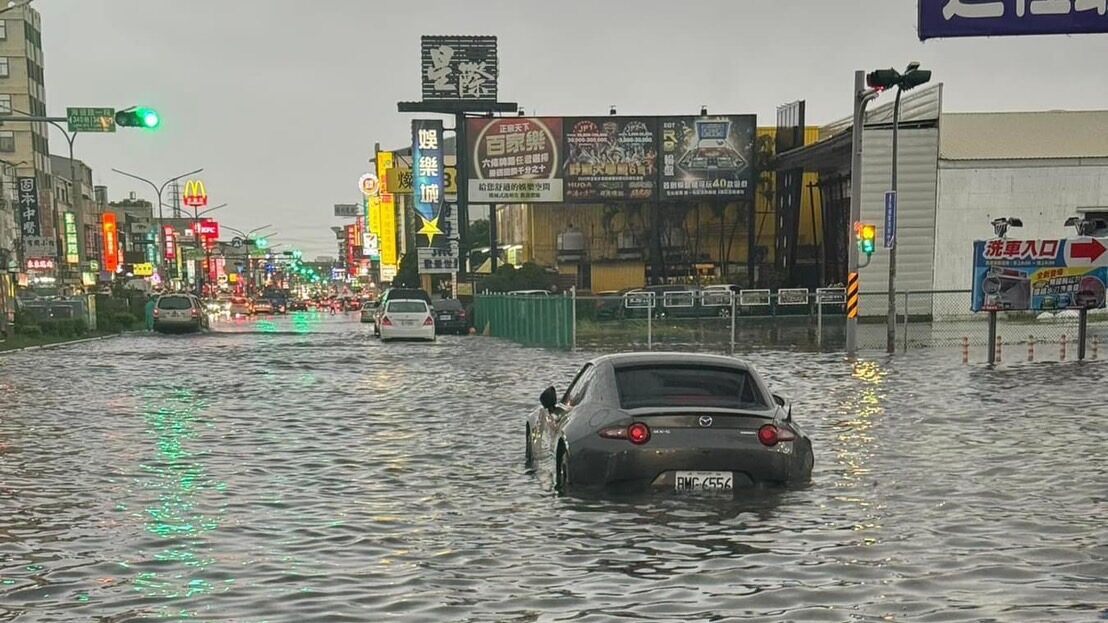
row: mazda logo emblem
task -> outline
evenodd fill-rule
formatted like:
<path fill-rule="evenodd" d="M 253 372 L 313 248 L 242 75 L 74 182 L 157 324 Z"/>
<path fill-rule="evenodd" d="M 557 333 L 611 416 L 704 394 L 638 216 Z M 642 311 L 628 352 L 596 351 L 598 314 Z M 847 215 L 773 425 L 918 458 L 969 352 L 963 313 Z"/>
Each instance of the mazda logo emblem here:
<path fill-rule="evenodd" d="M 702 427 L 709 427 L 712 425 L 713 421 L 712 417 L 708 416 L 701 416 L 698 421 L 699 425 Z"/>

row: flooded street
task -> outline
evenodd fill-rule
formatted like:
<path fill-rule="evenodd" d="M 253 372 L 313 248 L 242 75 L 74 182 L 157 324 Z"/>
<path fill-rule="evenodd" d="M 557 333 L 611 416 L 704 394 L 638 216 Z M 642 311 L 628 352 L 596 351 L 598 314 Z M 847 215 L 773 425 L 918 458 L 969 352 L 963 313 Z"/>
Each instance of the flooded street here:
<path fill-rule="evenodd" d="M 754 361 L 773 388 L 796 400 L 794 416 L 813 438 L 817 463 L 810 487 L 731 501 L 666 498 L 587 500 L 555 496 L 545 478 L 525 471 L 523 417 L 550 381 L 563 390 L 587 354 L 527 349 L 489 338 L 441 337 L 437 344 L 379 343 L 355 317 L 307 313 L 265 320 L 216 323 L 216 333 L 202 336 L 134 336 L 0 356 L 0 622 L 196 620 L 252 622 L 351 621 L 1090 621 L 1108 617 L 1108 470 L 1104 364 L 1043 363 L 990 370 L 924 351 L 851 365 L 836 354 L 759 353 Z"/>

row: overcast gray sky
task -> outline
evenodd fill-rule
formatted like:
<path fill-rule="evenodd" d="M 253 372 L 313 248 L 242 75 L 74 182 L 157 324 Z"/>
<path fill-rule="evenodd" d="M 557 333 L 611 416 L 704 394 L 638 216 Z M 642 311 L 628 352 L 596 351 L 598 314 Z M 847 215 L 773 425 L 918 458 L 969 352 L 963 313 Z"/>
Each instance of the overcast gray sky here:
<path fill-rule="evenodd" d="M 695 114 L 703 103 L 718 113 L 756 113 L 761 125 L 773 125 L 777 104 L 806 98 L 810 125 L 849 116 L 853 69 L 901 66 L 917 59 L 945 84 L 946 111 L 1093 109 L 1108 107 L 1107 35 L 1064 36 L 917 41 L 915 0 L 546 0 L 34 0 L 42 16 L 48 110 L 63 115 L 67 106 L 153 105 L 161 112 L 164 126 L 159 132 L 121 131 L 113 135 L 81 135 L 76 142 L 77 156 L 92 166 L 96 183 L 107 185 L 114 200 L 132 191 L 151 199 L 150 189 L 109 171 L 113 167 L 161 180 L 202 166 L 211 204 L 230 203 L 214 217 L 241 230 L 272 223 L 283 243 L 317 254 L 334 254 L 332 204 L 358 201 L 356 179 L 364 172 L 375 141 L 390 149 L 410 142 L 410 116 L 396 113 L 396 101 L 420 99 L 419 46 L 421 34 L 482 34 L 499 36 L 500 99 L 518 102 L 530 113 L 549 115 L 605 114 L 613 103 L 621 114 Z M 51 151 L 65 154 L 65 141 L 52 134 Z"/>

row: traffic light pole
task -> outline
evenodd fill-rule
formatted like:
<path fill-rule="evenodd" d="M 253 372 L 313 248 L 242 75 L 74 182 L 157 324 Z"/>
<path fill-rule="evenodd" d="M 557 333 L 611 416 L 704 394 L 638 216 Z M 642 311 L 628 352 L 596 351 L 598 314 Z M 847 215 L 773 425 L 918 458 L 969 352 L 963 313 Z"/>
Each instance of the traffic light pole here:
<path fill-rule="evenodd" d="M 896 334 L 896 274 L 897 223 L 897 219 L 893 218 L 891 223 L 892 229 L 891 236 L 892 244 L 889 250 L 887 332 L 887 339 L 886 352 L 890 354 L 895 353 Z M 898 203 L 899 199 L 897 195 L 898 169 L 898 138 L 900 107 L 902 90 L 898 85 L 894 106 L 892 133 L 891 190 L 894 197 L 893 201 Z M 907 320 L 907 303 L 906 301 L 905 315 Z"/>
<path fill-rule="evenodd" d="M 854 223 L 861 221 L 862 165 L 862 145 L 864 118 L 866 105 L 877 96 L 878 91 L 874 89 L 867 89 L 865 71 L 858 69 L 855 73 L 854 96 L 853 101 L 854 113 L 852 135 L 851 187 L 850 204 L 850 225 L 845 233 L 848 244 L 848 273 L 857 273 L 859 266 L 859 250 L 857 244 L 850 244 L 853 233 Z M 846 337 L 846 351 L 848 356 L 854 356 L 857 349 L 857 318 L 847 318 Z"/>

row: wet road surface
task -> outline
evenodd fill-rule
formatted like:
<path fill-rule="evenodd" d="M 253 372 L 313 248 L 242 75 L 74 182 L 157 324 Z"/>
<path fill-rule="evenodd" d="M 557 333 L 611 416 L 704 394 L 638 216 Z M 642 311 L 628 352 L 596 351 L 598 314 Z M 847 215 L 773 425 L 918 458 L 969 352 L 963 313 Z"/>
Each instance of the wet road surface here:
<path fill-rule="evenodd" d="M 525 349 L 487 338 L 447 337 L 434 344 L 380 344 L 354 316 L 304 315 L 220 324 L 207 336 L 132 336 L 0 357 L 0 621 L 96 621 L 197 620 L 255 622 L 346 621 L 1091 621 L 1106 617 L 1108 565 L 1108 410 L 1103 399 L 1106 366 L 1044 363 L 987 370 L 924 351 L 851 365 L 835 355 L 759 353 L 755 362 L 772 387 L 796 400 L 794 415 L 813 437 L 817 462 L 810 487 L 732 501 L 659 498 L 584 500 L 555 496 L 544 477 L 523 469 L 523 416 L 552 379 L 562 389 L 588 354 Z"/>

